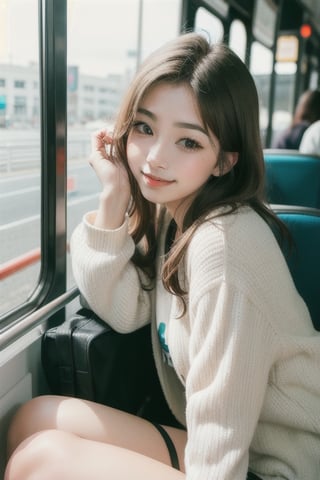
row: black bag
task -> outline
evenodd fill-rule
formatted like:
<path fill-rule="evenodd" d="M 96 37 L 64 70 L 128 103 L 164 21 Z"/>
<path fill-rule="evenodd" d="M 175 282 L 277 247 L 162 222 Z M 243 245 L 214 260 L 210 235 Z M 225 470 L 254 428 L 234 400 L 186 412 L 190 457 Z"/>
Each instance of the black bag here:
<path fill-rule="evenodd" d="M 51 328 L 44 333 L 42 340 L 42 363 L 51 393 L 55 394 L 72 396 L 90 400 L 117 408 L 143 417 L 152 420 L 173 425 L 176 423 L 166 404 L 157 375 L 152 352 L 150 324 L 128 334 L 120 334 L 116 332 L 89 309 L 83 307 L 77 313 L 57 327 Z"/>

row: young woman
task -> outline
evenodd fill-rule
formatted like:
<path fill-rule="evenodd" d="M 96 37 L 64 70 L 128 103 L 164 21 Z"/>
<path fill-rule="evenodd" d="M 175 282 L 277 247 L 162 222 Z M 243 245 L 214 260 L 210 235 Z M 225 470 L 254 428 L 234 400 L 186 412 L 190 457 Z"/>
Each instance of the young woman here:
<path fill-rule="evenodd" d="M 9 454 L 13 451 L 4 480 L 28 479 L 55 480 L 160 479 L 172 480 L 319 479 L 320 425 L 319 407 L 320 385 L 320 337 L 314 329 L 306 306 L 296 290 L 272 229 L 281 230 L 276 218 L 263 202 L 264 167 L 259 130 L 258 99 L 253 79 L 240 59 L 224 45 L 211 45 L 201 36 L 190 32 L 171 42 L 149 57 L 141 67 L 124 100 L 113 133 L 100 132 L 94 137 L 91 164 L 101 181 L 102 189 L 97 211 L 88 213 L 73 234 L 71 245 L 75 278 L 84 297 L 93 310 L 119 332 L 128 332 L 152 321 L 154 355 L 162 387 L 172 412 L 184 428 L 160 427 L 140 418 L 94 403 L 70 398 L 47 396 L 33 399 L 19 410 L 12 423 L 8 441 Z"/>

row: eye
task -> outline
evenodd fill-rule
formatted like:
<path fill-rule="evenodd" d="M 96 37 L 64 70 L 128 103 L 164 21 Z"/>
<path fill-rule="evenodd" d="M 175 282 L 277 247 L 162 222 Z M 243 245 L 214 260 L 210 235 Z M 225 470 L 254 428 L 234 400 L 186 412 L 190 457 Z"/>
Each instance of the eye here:
<path fill-rule="evenodd" d="M 133 123 L 132 129 L 142 134 L 151 135 L 153 134 L 152 130 L 147 123 L 146 123 L 142 121 L 137 121 Z"/>
<path fill-rule="evenodd" d="M 188 150 L 194 150 L 201 149 L 202 147 L 198 142 L 190 138 L 183 138 L 185 139 L 181 139 L 178 143 L 182 145 L 183 147 L 184 148 Z"/>

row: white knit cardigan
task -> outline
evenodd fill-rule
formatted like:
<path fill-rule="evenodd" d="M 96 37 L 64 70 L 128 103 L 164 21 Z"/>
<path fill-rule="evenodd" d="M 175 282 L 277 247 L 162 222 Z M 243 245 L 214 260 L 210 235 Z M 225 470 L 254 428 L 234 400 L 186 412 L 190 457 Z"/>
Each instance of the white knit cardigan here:
<path fill-rule="evenodd" d="M 95 213 L 89 213 L 75 230 L 71 240 L 72 263 L 75 280 L 91 308 L 103 319 L 119 332 L 131 331 L 147 323 L 151 317 L 153 324 L 153 348 L 160 380 L 169 405 L 176 418 L 187 427 L 188 437 L 185 458 L 187 480 L 245 480 L 248 468 L 265 480 L 320 480 L 320 334 L 314 330 L 306 305 L 296 291 L 284 258 L 269 227 L 252 209 L 245 207 L 230 215 L 220 217 L 204 223 L 193 236 L 180 275 L 188 289 L 186 314 L 181 317 L 181 306 L 178 299 L 163 289 L 159 270 L 163 257 L 165 236 L 170 218 L 167 213 L 159 229 L 158 275 L 156 288 L 152 292 L 141 289 L 141 275 L 130 261 L 135 247 L 132 239 L 129 235 L 127 221 L 117 230 L 104 230 L 93 227 L 89 219 Z M 168 322 L 168 342 L 174 369 L 163 363 L 156 328 L 156 319 Z"/>

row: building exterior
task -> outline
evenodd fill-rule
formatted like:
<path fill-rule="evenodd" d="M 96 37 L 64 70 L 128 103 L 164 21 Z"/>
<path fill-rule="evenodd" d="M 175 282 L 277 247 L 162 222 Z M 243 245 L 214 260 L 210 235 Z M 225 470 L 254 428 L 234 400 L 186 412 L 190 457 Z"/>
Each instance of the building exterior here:
<path fill-rule="evenodd" d="M 111 74 L 104 78 L 80 74 L 77 67 L 73 66 L 68 68 L 68 124 L 81 124 L 96 120 L 103 120 L 112 121 L 117 111 L 123 92 L 126 87 L 126 77 L 121 75 Z"/>
<path fill-rule="evenodd" d="M 97 120 L 108 121 L 112 120 L 117 112 L 118 106 L 127 82 L 126 76 L 111 74 L 106 77 L 98 77 L 81 74 L 77 66 L 69 66 L 67 82 L 68 100 L 68 125 L 78 125 Z M 39 126 L 40 120 L 40 99 L 39 66 L 35 64 L 24 66 L 5 64 L 0 64 L 0 127 L 17 127 L 30 128 Z"/>
<path fill-rule="evenodd" d="M 39 77 L 38 65 L 33 64 L 27 67 L 7 64 L 0 64 L 0 126 L 3 127 L 17 124 L 34 126 L 39 123 L 40 112 Z"/>

